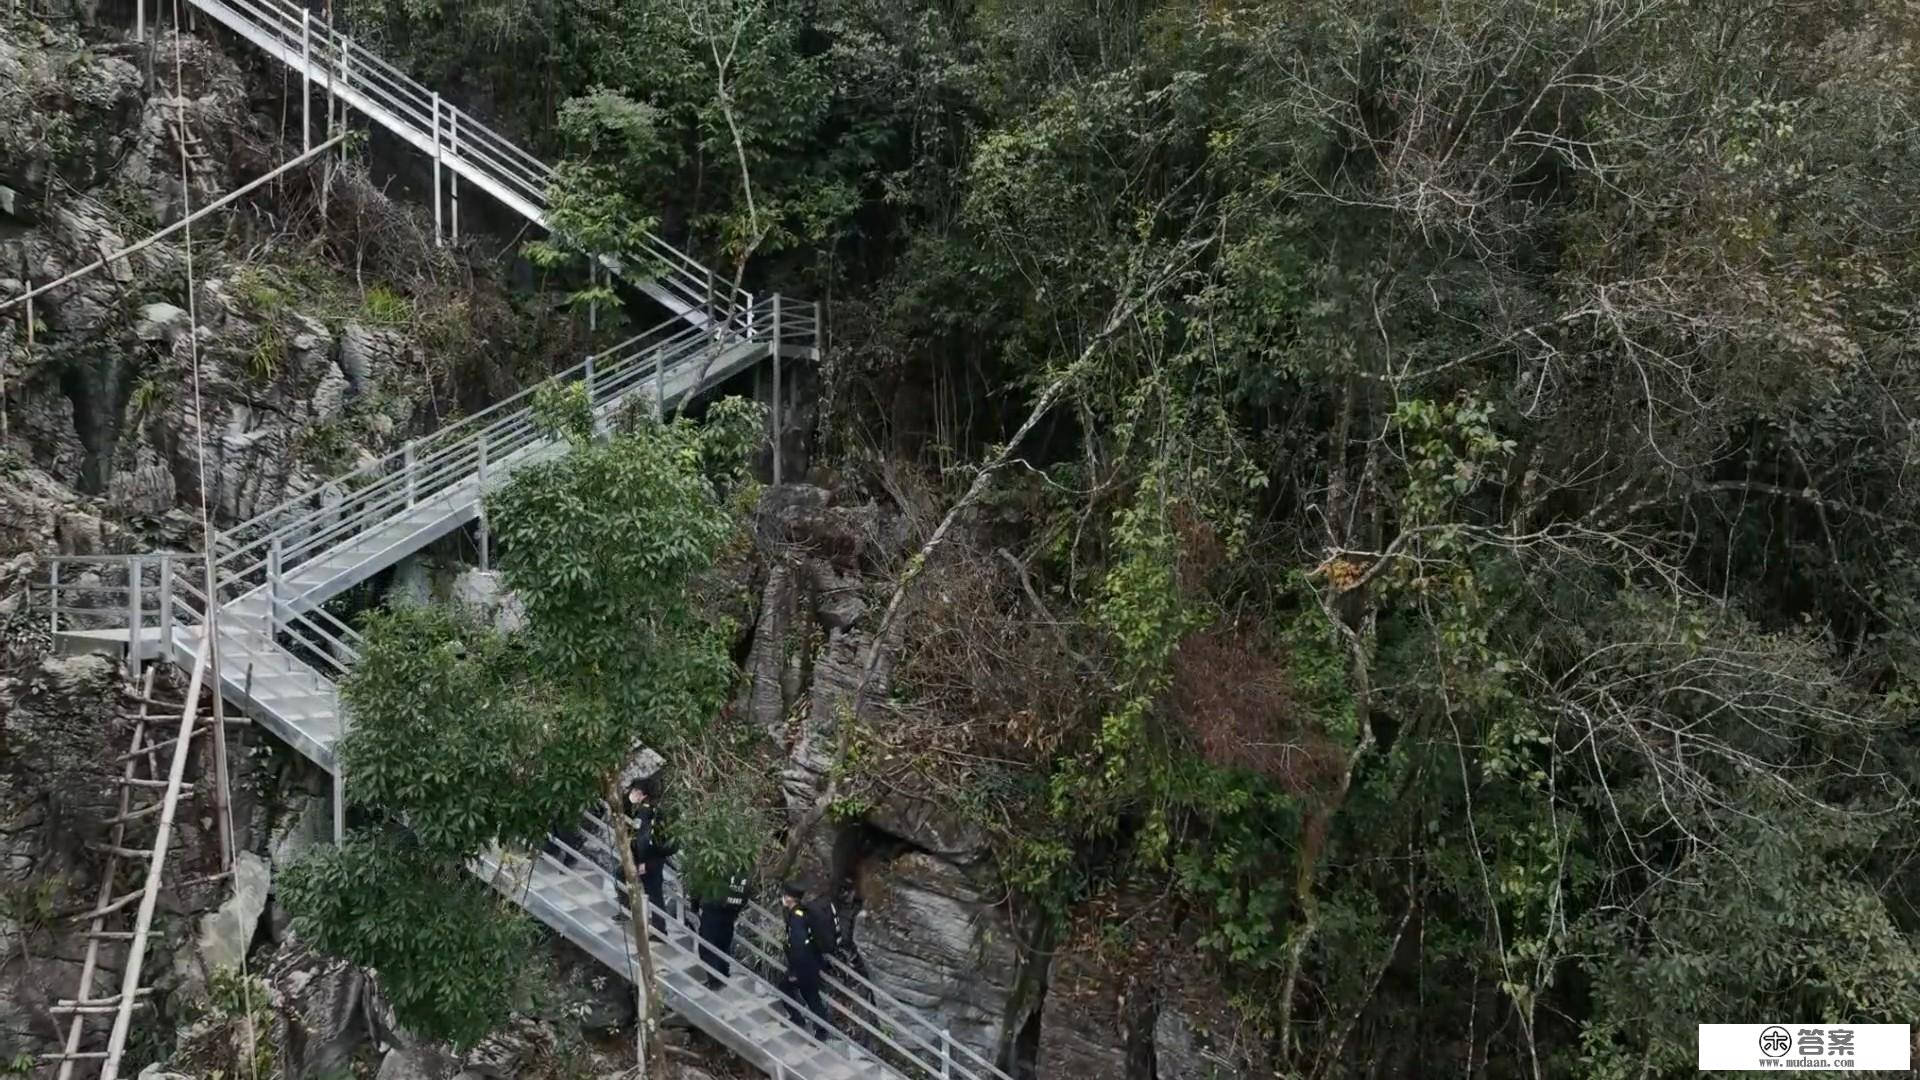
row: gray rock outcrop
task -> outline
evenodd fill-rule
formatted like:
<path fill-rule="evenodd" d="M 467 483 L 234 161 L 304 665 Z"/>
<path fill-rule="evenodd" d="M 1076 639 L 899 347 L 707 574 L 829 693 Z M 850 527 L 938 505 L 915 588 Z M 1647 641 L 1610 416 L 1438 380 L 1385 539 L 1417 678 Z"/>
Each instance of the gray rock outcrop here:
<path fill-rule="evenodd" d="M 922 852 L 908 852 L 864 873 L 868 884 L 859 931 L 859 948 L 877 985 L 906 1004 L 931 1016 L 957 1040 L 992 1061 L 998 1053 L 1020 963 L 1016 942 L 990 895 L 954 865 Z"/>

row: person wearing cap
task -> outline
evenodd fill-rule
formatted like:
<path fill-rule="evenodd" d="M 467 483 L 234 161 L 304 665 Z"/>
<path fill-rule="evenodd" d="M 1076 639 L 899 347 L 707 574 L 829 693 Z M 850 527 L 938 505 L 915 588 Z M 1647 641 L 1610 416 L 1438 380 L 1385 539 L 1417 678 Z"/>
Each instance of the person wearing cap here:
<path fill-rule="evenodd" d="M 804 1003 L 813 1013 L 816 1019 L 812 1027 L 820 1039 L 825 1040 L 831 1036 L 827 1011 L 821 996 L 821 946 L 815 939 L 814 927 L 805 905 L 805 890 L 797 884 L 789 883 L 782 887 L 782 904 L 785 914 L 787 972 L 782 984 L 783 993 Z M 804 1030 L 810 1025 L 792 999 L 785 1005 L 793 1022 Z"/>

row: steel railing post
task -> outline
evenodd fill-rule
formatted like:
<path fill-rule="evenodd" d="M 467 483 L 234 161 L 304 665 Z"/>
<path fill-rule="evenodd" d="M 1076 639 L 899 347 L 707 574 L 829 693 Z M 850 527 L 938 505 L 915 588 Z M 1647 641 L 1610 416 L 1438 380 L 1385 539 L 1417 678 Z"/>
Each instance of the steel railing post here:
<path fill-rule="evenodd" d="M 597 272 L 598 260 L 590 256 L 588 260 L 589 282 L 589 291 L 591 294 L 597 285 Z M 589 298 L 589 333 L 597 332 L 597 300 Z"/>
<path fill-rule="evenodd" d="M 451 236 L 457 246 L 460 239 L 460 177 L 457 168 L 452 172 L 450 183 Z M 449 112 L 449 149 L 456 162 L 460 156 L 458 119 L 460 114 L 458 108 L 451 108 Z"/>
<path fill-rule="evenodd" d="M 143 571 L 143 560 L 137 556 L 128 558 L 128 616 L 129 634 L 127 658 L 128 677 L 137 679 L 139 670 L 141 645 L 142 604 L 141 575 Z"/>
<path fill-rule="evenodd" d="M 943 1080 L 950 1080 L 952 1073 L 952 1038 L 950 1028 L 943 1031 L 941 1048 L 942 1074 Z"/>
<path fill-rule="evenodd" d="M 171 556 L 162 556 L 160 560 L 160 576 L 159 580 L 160 602 L 159 624 L 160 638 L 158 658 L 164 659 L 169 656 L 171 648 L 173 620 L 173 575 L 172 560 Z"/>
<path fill-rule="evenodd" d="M 490 568 L 490 540 L 486 501 L 488 454 L 488 440 L 484 428 L 478 438 L 477 465 L 477 537 L 481 572 L 488 572 Z"/>
<path fill-rule="evenodd" d="M 268 580 L 268 622 L 267 627 L 269 638 L 277 637 L 278 631 L 282 561 L 282 540 L 276 536 L 269 547 L 267 572 Z"/>
<path fill-rule="evenodd" d="M 771 409 L 772 437 L 772 469 L 773 483 L 777 486 L 782 483 L 782 453 L 783 431 L 782 417 L 781 312 L 781 295 L 776 293 L 772 299 L 772 331 L 770 345 L 772 373 L 772 405 Z"/>
<path fill-rule="evenodd" d="M 351 88 L 351 77 L 349 63 L 349 51 L 351 47 L 351 37 L 340 34 L 338 47 L 340 52 L 340 113 L 342 129 L 347 129 L 349 117 L 347 101 L 344 96 Z M 346 142 L 341 145 L 341 160 L 343 167 L 347 160 Z"/>
<path fill-rule="evenodd" d="M 410 508 L 415 505 L 417 497 L 417 479 L 415 467 L 415 440 L 409 439 L 404 443 L 403 452 L 403 467 L 405 474 L 405 480 L 407 504 Z"/>
<path fill-rule="evenodd" d="M 597 432 L 597 418 L 593 415 L 596 404 L 596 394 L 594 385 L 595 375 L 594 355 L 590 353 L 586 357 L 584 363 L 584 382 L 586 402 L 589 410 L 589 435 L 591 436 Z"/>
<path fill-rule="evenodd" d="M 60 582 L 59 578 L 60 566 L 59 561 L 52 561 L 49 566 L 50 577 L 49 582 L 50 612 L 49 633 L 57 635 L 59 632 L 59 598 Z"/>
<path fill-rule="evenodd" d="M 442 156 L 440 120 L 442 109 L 441 95 L 435 90 L 431 100 L 432 113 L 431 132 L 433 147 L 433 199 L 436 247 L 444 245 Z"/>
<path fill-rule="evenodd" d="M 310 114 L 311 94 L 311 10 L 303 6 L 301 12 L 301 35 L 302 117 L 303 153 L 312 151 Z"/>
<path fill-rule="evenodd" d="M 146 35 L 145 25 L 146 21 L 145 17 L 147 0 L 136 0 L 135 4 L 136 12 L 136 23 L 135 42 L 144 43 Z"/>
<path fill-rule="evenodd" d="M 654 376 L 655 420 L 664 422 L 664 380 L 665 358 L 664 353 L 658 349 L 654 349 L 655 378 Z"/>

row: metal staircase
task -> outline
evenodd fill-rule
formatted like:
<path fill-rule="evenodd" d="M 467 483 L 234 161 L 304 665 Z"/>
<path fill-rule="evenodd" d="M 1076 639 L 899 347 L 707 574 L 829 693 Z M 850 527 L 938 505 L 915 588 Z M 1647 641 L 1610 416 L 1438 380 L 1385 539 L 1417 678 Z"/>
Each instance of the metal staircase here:
<path fill-rule="evenodd" d="M 458 235 L 458 182 L 463 178 L 538 226 L 547 227 L 547 191 L 555 173 L 551 167 L 409 77 L 293 0 L 188 0 L 193 6 L 300 75 L 304 150 L 312 147 L 311 101 L 316 88 L 369 118 L 433 160 L 436 236 L 445 228 L 443 173 L 452 175 L 453 234 Z M 754 307 L 754 298 L 653 233 L 647 233 L 631 267 L 609 256 L 597 260 L 688 322 L 703 326 Z"/>
<path fill-rule="evenodd" d="M 359 656 L 359 636 L 320 604 L 464 524 L 477 523 L 481 549 L 487 549 L 484 495 L 523 466 L 565 452 L 567 444 L 541 433 L 530 404 L 536 387 L 261 514 L 225 533 L 214 565 L 215 597 L 207 597 L 201 556 L 171 554 L 53 559 L 49 574 L 51 630 L 62 648 L 124 652 L 130 666 L 156 658 L 191 667 L 205 640 L 208 608 L 215 605 L 220 691 L 264 727 L 335 775 L 335 832 L 341 829 L 343 778 L 334 750 L 345 724 L 336 682 Z M 827 979 L 829 1006 L 842 1037 L 823 1044 L 788 1019 L 776 980 L 784 944 L 781 917 L 755 904 L 741 917 L 733 978 L 711 987 L 691 929 L 676 918 L 654 939 L 661 991 L 668 1006 L 772 1076 L 832 1080 L 869 1077 L 939 1080 L 1007 1080 L 1006 1075 L 923 1016 L 845 966 L 835 966 Z M 812 357 L 817 333 L 817 310 L 772 296 L 741 317 L 739 338 L 676 323 L 641 334 L 541 384 L 582 386 L 597 428 L 605 430 L 627 409 L 655 412 L 767 356 Z M 624 887 L 610 871 L 605 827 L 589 820 L 601 858 L 579 851 L 573 867 L 547 853 L 492 852 L 474 862 L 475 873 L 624 978 L 637 977 L 631 924 L 615 920 Z M 669 874 L 670 908 L 687 910 L 676 879 Z"/>
<path fill-rule="evenodd" d="M 51 630 L 64 649 L 122 653 L 133 670 L 146 660 L 166 660 L 193 669 L 211 637 L 214 663 L 200 667 L 217 693 L 334 776 L 335 837 L 343 832 L 343 775 L 334 750 L 345 726 L 336 683 L 358 656 L 359 637 L 320 605 L 455 529 L 474 523 L 483 566 L 490 551 L 484 497 L 521 467 L 566 452 L 567 443 L 544 435 L 531 413 L 533 388 L 277 506 L 221 534 L 210 573 L 203 556 L 172 554 L 52 559 L 49 577 Z M 676 916 L 653 938 L 660 989 L 667 1006 L 768 1074 L 785 1079 L 1009 1080 L 1006 1073 L 843 964 L 830 966 L 826 994 L 840 1036 L 824 1044 L 788 1019 L 776 979 L 784 946 L 782 917 L 753 904 L 740 919 L 733 976 L 724 982 L 700 959 L 692 931 Z M 777 395 L 781 360 L 818 357 L 818 306 L 739 292 L 657 237 L 649 236 L 635 266 L 599 259 L 669 309 L 674 317 L 541 384 L 582 386 L 597 430 L 632 408 L 663 415 L 669 406 L 769 358 Z M 316 84 L 434 158 L 436 227 L 442 222 L 441 171 L 454 174 L 456 236 L 458 182 L 462 177 L 542 226 L 551 169 L 287 0 L 190 0 L 191 5 L 294 69 L 302 77 L 303 127 Z M 547 853 L 489 852 L 471 866 L 476 874 L 624 978 L 637 978 L 633 923 L 617 920 L 623 886 L 607 867 L 608 836 L 596 825 L 596 836 L 571 866 Z M 686 911 L 677 878 L 668 874 L 669 908 Z"/>

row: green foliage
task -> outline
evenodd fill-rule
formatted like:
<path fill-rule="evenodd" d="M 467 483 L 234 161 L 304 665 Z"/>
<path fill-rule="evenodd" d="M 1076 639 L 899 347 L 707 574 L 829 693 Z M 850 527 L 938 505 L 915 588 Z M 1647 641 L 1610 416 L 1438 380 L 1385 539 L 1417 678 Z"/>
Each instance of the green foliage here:
<path fill-rule="evenodd" d="M 409 327 L 415 322 L 416 315 L 413 303 L 391 287 L 383 284 L 376 284 L 366 290 L 362 302 L 361 317 L 371 325 L 385 327 Z"/>
<path fill-rule="evenodd" d="M 771 832 L 769 819 L 757 807 L 759 792 L 751 773 L 720 774 L 697 783 L 678 776 L 668 803 L 672 834 L 682 850 L 675 865 L 690 895 L 704 899 L 716 899 L 725 895 L 732 876 L 750 873 Z"/>
<path fill-rule="evenodd" d="M 279 312 L 287 302 L 288 296 L 287 290 L 271 269 L 250 264 L 237 269 L 232 278 L 233 287 L 236 295 L 250 312 L 260 315 L 271 315 Z"/>
<path fill-rule="evenodd" d="M 245 356 L 242 366 L 248 378 L 256 384 L 269 384 L 278 378 L 285 366 L 287 341 L 284 334 L 277 324 L 269 322 L 264 326 Z"/>
<path fill-rule="evenodd" d="M 264 981 L 230 968 L 209 972 L 205 996 L 188 1004 L 187 1013 L 194 1025 L 194 1037 L 181 1049 L 173 1064 L 192 1069 L 195 1075 L 215 1080 L 276 1076 L 274 996 Z"/>
<path fill-rule="evenodd" d="M 458 611 L 433 606 L 369 612 L 361 658 L 342 685 L 342 696 L 353 722 L 339 748 L 354 778 L 347 791 L 354 802 L 404 820 L 420 848 L 454 862 L 479 851 L 494 839 L 529 842 L 544 836 L 553 821 L 577 811 L 598 793 L 599 764 L 620 751 L 618 732 L 603 731 L 603 718 L 556 698 L 532 677 L 522 649 L 502 634 L 478 625 Z"/>
<path fill-rule="evenodd" d="M 535 427 L 545 435 L 583 442 L 591 438 L 595 424 L 585 382 L 545 384 L 536 389 L 531 400 L 530 408 Z"/>
<path fill-rule="evenodd" d="M 469 1043 L 502 1019 L 521 980 L 528 924 L 466 876 L 466 861 L 495 842 L 531 843 L 594 800 L 640 740 L 670 750 L 699 738 L 719 712 L 733 675 L 725 628 L 711 623 L 696 603 L 694 585 L 735 531 L 726 494 L 742 482 L 760 414 L 750 406 L 717 404 L 712 425 L 644 423 L 595 441 L 581 386 L 543 389 L 534 402 L 540 424 L 570 441 L 569 453 L 519 469 L 488 505 L 506 582 L 526 607 L 528 626 L 510 635 L 478 624 L 462 611 L 408 606 L 366 616 L 361 657 L 341 688 L 352 726 L 340 745 L 350 798 L 392 826 L 301 863 L 285 886 L 301 932 L 325 951 L 377 968 L 403 1022 L 425 1033 Z M 708 883 L 751 865 L 765 829 L 741 780 L 725 780 L 677 800 L 693 880 Z"/>
<path fill-rule="evenodd" d="M 532 663 L 573 695 L 584 695 L 598 704 L 583 706 L 657 748 L 670 747 L 700 728 L 716 713 L 733 671 L 722 640 L 690 603 L 691 578 L 709 567 L 734 527 L 719 489 L 705 469 L 719 463 L 732 473 L 738 462 L 719 460 L 740 448 L 730 435 L 709 435 L 684 419 L 668 425 L 644 424 L 599 442 L 578 441 L 568 455 L 522 469 L 489 502 L 505 581 L 522 600 L 530 622 L 526 635 Z"/>
<path fill-rule="evenodd" d="M 317 849 L 290 868 L 276 885 L 294 919 L 296 932 L 318 949 L 380 971 L 382 990 L 401 1024 L 421 1034 L 469 1046 L 505 1020 L 524 985 L 534 926 L 521 912 L 504 905 L 460 864 L 398 838 L 356 835 L 340 846 Z"/>
<path fill-rule="evenodd" d="M 132 422 L 137 424 L 157 413 L 164 405 L 169 395 L 166 384 L 152 373 L 141 376 L 129 395 L 128 406 Z"/>

